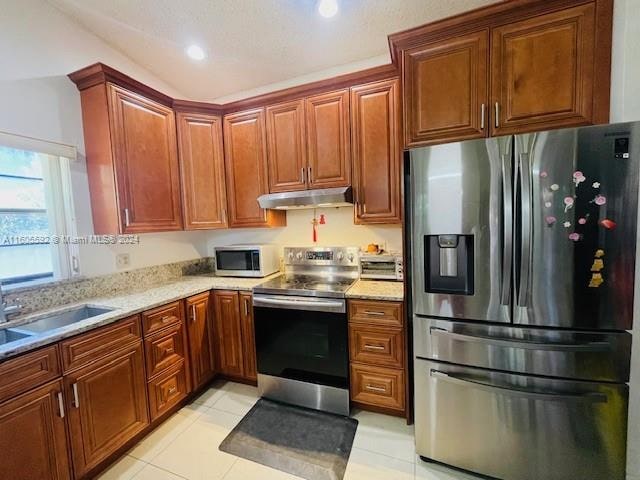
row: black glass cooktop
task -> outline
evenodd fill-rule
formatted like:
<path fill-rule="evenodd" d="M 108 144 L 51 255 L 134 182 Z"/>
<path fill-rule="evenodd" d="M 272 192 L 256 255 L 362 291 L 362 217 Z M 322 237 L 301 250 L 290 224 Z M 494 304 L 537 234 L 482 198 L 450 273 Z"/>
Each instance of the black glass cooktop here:
<path fill-rule="evenodd" d="M 260 284 L 253 288 L 254 293 L 269 293 L 293 295 L 328 297 L 344 297 L 346 292 L 353 284 L 356 280 L 352 278 L 338 277 L 331 277 L 295 274 L 283 274 L 277 277 Z"/>

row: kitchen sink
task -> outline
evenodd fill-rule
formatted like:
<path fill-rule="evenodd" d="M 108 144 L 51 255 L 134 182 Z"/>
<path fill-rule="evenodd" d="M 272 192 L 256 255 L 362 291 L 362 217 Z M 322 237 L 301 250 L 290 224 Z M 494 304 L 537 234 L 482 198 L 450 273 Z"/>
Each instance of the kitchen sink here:
<path fill-rule="evenodd" d="M 6 344 L 24 338 L 31 336 L 34 333 L 29 333 L 16 331 L 12 329 L 4 329 L 0 331 L 0 345 Z"/>
<path fill-rule="evenodd" d="M 80 307 L 57 314 L 42 318 L 33 322 L 15 327 L 11 329 L 13 334 L 21 334 L 27 336 L 41 333 L 73 324 L 86 319 L 90 318 L 112 311 L 112 309 L 85 305 Z"/>

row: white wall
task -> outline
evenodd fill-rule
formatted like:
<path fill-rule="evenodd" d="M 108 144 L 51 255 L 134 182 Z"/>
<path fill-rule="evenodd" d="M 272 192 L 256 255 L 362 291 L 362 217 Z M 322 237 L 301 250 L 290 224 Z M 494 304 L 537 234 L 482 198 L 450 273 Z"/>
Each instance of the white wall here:
<path fill-rule="evenodd" d="M 640 0 L 614 0 L 614 25 L 612 71 L 611 116 L 611 122 L 632 121 L 640 120 L 640 50 L 638 40 L 640 36 Z M 640 258 L 636 270 L 635 291 L 635 307 L 631 369 L 629 416 L 627 464 L 627 479 L 632 480 L 640 480 Z M 640 252 L 640 236 L 637 243 L 637 252 Z"/>
<path fill-rule="evenodd" d="M 107 64 L 165 93 L 183 98 L 184 96 L 69 19 L 44 0 L 0 0 L 0 106 L 0 131 L 8 132 L 77 146 L 80 159 L 72 165 L 72 183 L 79 235 L 93 233 L 84 150 L 79 92 L 66 74 L 99 61 Z M 115 255 L 124 251 L 130 254 L 132 268 L 190 259 L 206 255 L 206 234 L 201 232 L 193 233 L 177 232 L 175 233 L 141 235 L 140 245 L 123 247 L 83 246 L 80 252 L 81 269 L 84 275 L 92 276 L 115 271 Z"/>
<path fill-rule="evenodd" d="M 353 224 L 353 207 L 340 207 L 338 208 L 320 208 L 316 210 L 318 220 L 321 214 L 325 215 L 326 224 L 318 226 L 318 241 L 316 245 L 323 246 L 356 246 L 365 247 L 370 243 L 378 243 L 381 247 L 396 251 L 402 251 L 402 232 L 400 226 L 366 226 Z M 312 223 L 314 209 L 308 210 L 291 210 L 287 212 L 287 226 L 282 228 L 262 229 L 244 229 L 213 231 L 209 232 L 208 241 L 209 252 L 211 255 L 213 246 L 226 245 L 237 243 L 272 243 L 281 246 L 307 246 L 314 245 L 312 241 Z"/>

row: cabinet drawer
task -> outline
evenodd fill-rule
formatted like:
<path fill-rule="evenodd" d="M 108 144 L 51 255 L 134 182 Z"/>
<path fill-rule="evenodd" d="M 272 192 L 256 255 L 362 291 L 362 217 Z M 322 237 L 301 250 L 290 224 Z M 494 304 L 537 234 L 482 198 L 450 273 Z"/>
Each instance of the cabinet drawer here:
<path fill-rule="evenodd" d="M 57 345 L 53 345 L 48 347 L 13 358 L 0 364 L 0 402 L 25 392 L 33 388 L 43 384 L 60 376 L 61 372 L 58 349 Z"/>
<path fill-rule="evenodd" d="M 139 316 L 135 315 L 124 319 L 112 324 L 61 342 L 63 370 L 65 372 L 84 366 L 101 359 L 124 347 L 139 341 L 141 336 Z"/>
<path fill-rule="evenodd" d="M 142 319 L 143 331 L 145 336 L 164 328 L 169 325 L 177 323 L 182 320 L 183 316 L 182 302 L 179 301 L 150 310 L 149 310 L 142 313 Z"/>
<path fill-rule="evenodd" d="M 365 323 L 371 325 L 378 325 L 402 327 L 403 323 L 402 310 L 402 303 L 397 302 L 362 300 L 349 300 L 349 322 Z"/>
<path fill-rule="evenodd" d="M 148 383 L 149 400 L 151 419 L 154 420 L 160 416 L 187 396 L 189 392 L 185 364 L 183 360 Z"/>
<path fill-rule="evenodd" d="M 404 351 L 403 330 L 399 328 L 374 327 L 357 324 L 351 324 L 349 327 L 349 342 L 350 358 L 352 362 L 359 362 L 391 367 L 402 368 L 403 366 Z"/>
<path fill-rule="evenodd" d="M 353 364 L 351 366 L 351 400 L 355 402 L 402 411 L 405 409 L 405 387 L 404 372 L 401 370 L 372 366 L 368 366 Z"/>
<path fill-rule="evenodd" d="M 185 359 L 186 350 L 185 347 L 183 324 L 179 323 L 154 334 L 145 339 L 145 353 L 147 372 L 147 377 L 152 378 L 166 368 Z"/>

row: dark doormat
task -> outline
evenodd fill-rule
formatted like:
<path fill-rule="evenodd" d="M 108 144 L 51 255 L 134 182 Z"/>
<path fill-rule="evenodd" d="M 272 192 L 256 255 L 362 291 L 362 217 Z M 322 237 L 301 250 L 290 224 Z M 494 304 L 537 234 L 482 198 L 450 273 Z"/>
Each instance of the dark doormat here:
<path fill-rule="evenodd" d="M 288 405 L 264 399 L 260 399 L 220 445 L 219 450 L 310 480 L 342 480 L 344 475 L 358 423 L 355 419 Z"/>

